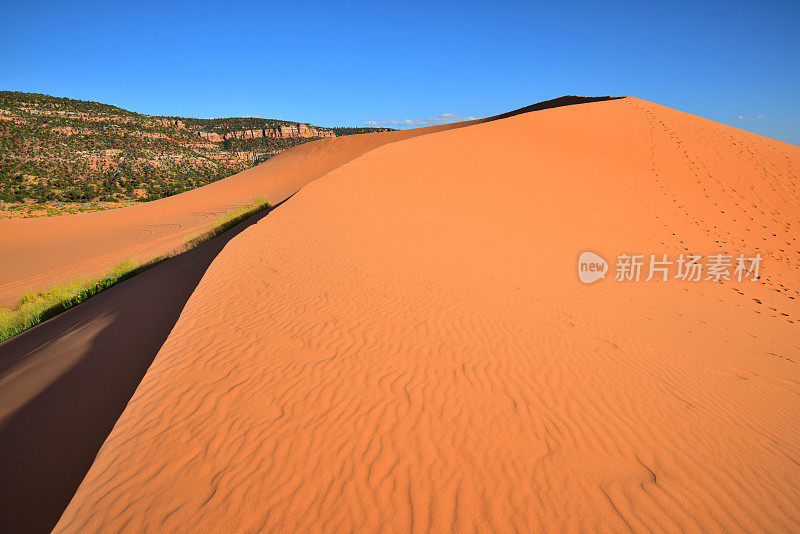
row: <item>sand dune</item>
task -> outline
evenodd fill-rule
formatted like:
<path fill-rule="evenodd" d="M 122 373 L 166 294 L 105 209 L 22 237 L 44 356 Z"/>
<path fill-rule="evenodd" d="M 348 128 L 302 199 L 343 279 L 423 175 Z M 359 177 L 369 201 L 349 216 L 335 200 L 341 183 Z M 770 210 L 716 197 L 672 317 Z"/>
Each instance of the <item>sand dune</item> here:
<path fill-rule="evenodd" d="M 264 197 L 274 205 L 286 199 L 304 185 L 344 163 L 376 147 L 399 140 L 471 124 L 467 122 L 412 130 L 365 134 L 322 140 L 294 147 L 258 166 L 231 177 L 179 195 L 115 210 L 56 217 L 28 219 L 0 219 L 0 248 L 4 252 L 0 260 L 0 304 L 12 304 L 22 293 L 83 276 L 100 275 L 119 262 L 131 257 L 141 261 L 180 249 L 187 239 L 208 228 L 219 216 L 236 207 L 248 204 L 258 197 Z"/>
<path fill-rule="evenodd" d="M 56 532 L 125 531 L 474 531 L 672 530 L 727 531 L 797 531 L 800 526 L 800 309 L 798 172 L 800 149 L 634 98 L 550 109 L 405 140 L 372 150 L 314 181 L 270 215 L 232 239 L 211 264 L 57 526 Z M 618 253 L 760 253 L 764 258 L 762 282 L 579 283 L 576 256 L 589 248 L 612 260 Z"/>

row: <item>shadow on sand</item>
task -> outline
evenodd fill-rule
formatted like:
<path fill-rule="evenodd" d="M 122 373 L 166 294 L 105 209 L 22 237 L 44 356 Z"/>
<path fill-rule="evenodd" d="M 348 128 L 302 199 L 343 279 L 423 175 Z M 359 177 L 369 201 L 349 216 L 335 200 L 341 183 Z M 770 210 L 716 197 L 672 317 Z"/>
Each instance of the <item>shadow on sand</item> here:
<path fill-rule="evenodd" d="M 269 213 L 263 212 L 253 216 L 220 236 L 158 265 L 89 299 L 76 307 L 0 345 L 0 523 L 5 532 L 51 532 L 91 465 L 95 457 L 177 320 L 184 306 L 213 260 L 231 239 Z"/>

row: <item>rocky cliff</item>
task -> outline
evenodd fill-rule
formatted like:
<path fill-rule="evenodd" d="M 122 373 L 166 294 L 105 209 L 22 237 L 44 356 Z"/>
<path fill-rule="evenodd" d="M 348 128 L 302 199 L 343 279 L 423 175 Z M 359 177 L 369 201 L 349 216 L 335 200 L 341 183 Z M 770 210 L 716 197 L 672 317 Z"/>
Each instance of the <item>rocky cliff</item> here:
<path fill-rule="evenodd" d="M 277 139 L 300 138 L 304 139 L 319 138 L 331 138 L 337 136 L 332 130 L 326 130 L 305 124 L 299 123 L 298 124 L 282 125 L 272 128 L 265 128 L 233 131 L 220 134 L 215 132 L 198 131 L 196 135 L 209 141 L 217 143 L 230 139 L 249 139 L 268 138 Z"/>

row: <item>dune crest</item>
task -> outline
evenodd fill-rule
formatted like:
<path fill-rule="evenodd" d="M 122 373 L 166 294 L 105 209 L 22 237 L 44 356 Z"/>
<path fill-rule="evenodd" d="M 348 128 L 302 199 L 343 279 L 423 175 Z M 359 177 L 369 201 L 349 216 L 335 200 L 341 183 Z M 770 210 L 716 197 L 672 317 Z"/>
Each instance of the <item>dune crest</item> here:
<path fill-rule="evenodd" d="M 800 526 L 800 348 L 797 335 L 800 322 L 797 226 L 800 149 L 634 98 L 548 109 L 378 147 L 309 184 L 277 210 L 233 239 L 211 264 L 57 526 L 55 532 L 191 530 L 265 531 L 428 530 L 554 531 L 607 530 L 794 531 Z M 617 253 L 760 253 L 765 257 L 762 282 L 622 283 L 608 279 L 587 287 L 578 280 L 574 264 L 583 250 L 593 250 L 611 261 Z"/>

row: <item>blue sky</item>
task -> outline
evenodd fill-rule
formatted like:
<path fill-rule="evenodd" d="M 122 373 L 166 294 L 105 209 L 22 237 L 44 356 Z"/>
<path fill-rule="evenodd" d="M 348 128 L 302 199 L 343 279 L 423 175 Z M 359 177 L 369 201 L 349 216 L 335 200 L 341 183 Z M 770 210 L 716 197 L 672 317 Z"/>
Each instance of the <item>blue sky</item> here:
<path fill-rule="evenodd" d="M 488 116 L 565 94 L 635 96 L 800 145 L 800 2 L 666 2 L 659 7 L 650 2 L 373 2 L 353 3 L 315 2 L 49 2 L 0 0 L 0 88 L 105 102 L 146 114 L 204 117 L 257 116 L 309 122 L 326 126 L 376 124 L 418 125 L 472 116 Z"/>

